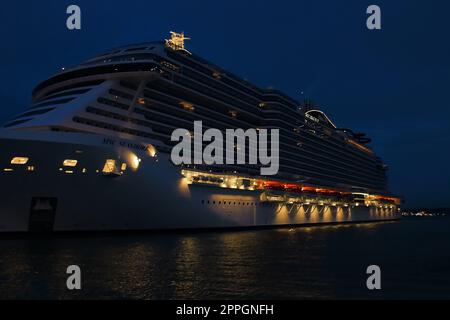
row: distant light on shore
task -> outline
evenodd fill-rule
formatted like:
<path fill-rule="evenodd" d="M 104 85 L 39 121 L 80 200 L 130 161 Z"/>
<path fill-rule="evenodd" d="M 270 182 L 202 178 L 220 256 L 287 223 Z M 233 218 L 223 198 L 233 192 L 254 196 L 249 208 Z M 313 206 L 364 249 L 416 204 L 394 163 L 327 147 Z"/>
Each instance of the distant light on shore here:
<path fill-rule="evenodd" d="M 414 211 L 404 211 L 400 214 L 405 217 L 411 217 L 413 216 L 418 217 L 422 217 L 441 216 L 445 216 L 448 214 L 441 212 L 431 212 L 424 210 L 416 211 L 412 210 Z"/>

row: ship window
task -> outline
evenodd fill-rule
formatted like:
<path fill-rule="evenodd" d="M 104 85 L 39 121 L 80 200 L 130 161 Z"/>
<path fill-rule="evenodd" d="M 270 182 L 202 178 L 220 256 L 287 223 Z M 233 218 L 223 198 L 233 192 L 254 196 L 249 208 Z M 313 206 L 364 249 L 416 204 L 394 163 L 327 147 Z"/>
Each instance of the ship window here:
<path fill-rule="evenodd" d="M 146 47 L 145 47 L 138 47 L 134 48 L 127 49 L 123 52 L 141 51 L 146 49 Z"/>
<path fill-rule="evenodd" d="M 10 163 L 13 164 L 26 164 L 28 162 L 29 158 L 27 157 L 16 157 L 12 158 L 12 159 Z"/>
<path fill-rule="evenodd" d="M 14 121 L 9 123 L 3 126 L 6 127 L 4 128 L 10 127 L 24 123 L 29 121 L 33 118 L 26 118 L 28 119 L 23 119 Z"/>
<path fill-rule="evenodd" d="M 126 163 L 122 163 L 121 167 L 121 171 L 125 171 L 127 167 L 127 164 Z"/>
<path fill-rule="evenodd" d="M 67 91 L 50 95 L 49 94 L 45 95 L 45 97 L 38 100 L 38 101 L 42 101 L 51 99 L 58 98 L 71 95 L 77 95 L 85 93 L 89 91 L 90 90 L 88 87 L 87 89 L 83 89 Z"/>
<path fill-rule="evenodd" d="M 103 104 L 109 105 L 115 107 L 125 110 L 128 110 L 129 108 L 129 106 L 125 104 L 115 101 L 101 97 L 97 99 L 97 102 Z"/>
<path fill-rule="evenodd" d="M 116 161 L 112 159 L 107 159 L 104 166 L 102 170 L 103 173 L 111 173 L 116 171 L 115 169 Z"/>
<path fill-rule="evenodd" d="M 95 75 L 119 72 L 147 71 L 149 71 L 157 65 L 150 63 L 138 63 L 136 64 L 123 64 L 100 66 L 96 66 L 89 68 L 75 69 L 66 73 L 61 74 L 53 77 L 39 84 L 33 92 L 35 93 L 39 91 L 45 87 L 58 83 L 79 78 Z"/>
<path fill-rule="evenodd" d="M 53 90 L 46 93 L 44 97 L 46 98 L 51 95 L 55 93 L 59 92 L 76 88 L 92 86 L 95 86 L 100 84 L 105 81 L 103 80 L 96 80 L 92 81 L 80 82 L 74 84 L 61 87 L 58 88 Z"/>
<path fill-rule="evenodd" d="M 77 160 L 69 159 L 67 159 L 63 161 L 63 166 L 74 167 L 77 165 Z"/>
<path fill-rule="evenodd" d="M 71 97 L 73 98 L 68 98 L 53 100 L 36 104 L 28 108 L 29 109 L 35 109 L 48 106 L 54 106 L 58 105 L 65 104 L 75 99 L 75 97 Z"/>
<path fill-rule="evenodd" d="M 27 112 L 19 115 L 12 119 L 17 119 L 25 117 L 29 117 L 30 116 L 43 114 L 48 112 L 56 108 L 52 107 L 51 108 L 47 108 L 33 111 Z"/>

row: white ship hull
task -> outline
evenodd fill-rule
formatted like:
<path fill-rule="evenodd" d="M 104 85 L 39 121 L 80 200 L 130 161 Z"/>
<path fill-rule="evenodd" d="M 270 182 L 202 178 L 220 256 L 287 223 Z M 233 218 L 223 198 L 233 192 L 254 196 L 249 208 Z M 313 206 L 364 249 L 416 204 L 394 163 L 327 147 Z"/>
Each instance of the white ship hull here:
<path fill-rule="evenodd" d="M 3 132 L 0 137 L 1 156 L 0 189 L 0 232 L 24 232 L 43 229 L 57 231 L 134 230 L 148 230 L 280 226 L 310 224 L 390 220 L 399 218 L 395 208 L 355 207 L 322 207 L 260 201 L 262 191 L 254 191 L 188 184 L 181 174 L 180 168 L 173 165 L 165 153 L 152 158 L 148 152 L 136 149 L 133 141 L 130 145 L 124 140 L 92 134 L 30 131 L 31 132 Z M 103 174 L 102 169 L 107 158 L 127 163 L 127 168 L 121 175 Z M 13 165 L 9 162 L 15 156 L 26 156 L 31 160 L 25 165 Z M 63 159 L 78 159 L 77 165 L 73 168 L 62 166 Z M 31 164 L 34 170 L 26 170 Z M 133 169 L 133 162 L 139 167 Z"/>

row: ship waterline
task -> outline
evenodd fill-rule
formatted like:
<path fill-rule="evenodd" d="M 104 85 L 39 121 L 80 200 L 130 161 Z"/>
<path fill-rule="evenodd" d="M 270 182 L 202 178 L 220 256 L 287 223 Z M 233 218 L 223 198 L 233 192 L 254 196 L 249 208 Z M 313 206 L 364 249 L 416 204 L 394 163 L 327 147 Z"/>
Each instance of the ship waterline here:
<path fill-rule="evenodd" d="M 75 68 L 65 70 L 38 85 L 33 93 L 33 105 L 23 113 L 6 123 L 0 132 L 0 189 L 0 232 L 24 231 L 142 230 L 279 226 L 397 219 L 401 200 L 387 192 L 386 167 L 368 146 L 370 140 L 363 134 L 339 128 L 321 111 L 308 105 L 303 106 L 281 92 L 260 89 L 186 51 L 173 33 L 171 42 L 161 43 L 157 42 L 123 47 L 93 59 Z M 175 165 L 170 158 L 172 131 L 178 128 L 193 130 L 194 122 L 201 120 L 205 128 L 280 129 L 279 174 L 272 176 L 260 175 L 260 166 L 244 165 Z"/>

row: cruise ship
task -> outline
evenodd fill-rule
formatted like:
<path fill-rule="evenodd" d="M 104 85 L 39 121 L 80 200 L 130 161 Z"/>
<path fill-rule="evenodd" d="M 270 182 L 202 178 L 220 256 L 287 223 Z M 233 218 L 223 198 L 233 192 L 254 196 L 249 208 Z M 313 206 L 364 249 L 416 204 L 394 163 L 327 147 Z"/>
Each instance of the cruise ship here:
<path fill-rule="evenodd" d="M 18 232 L 155 230 L 268 227 L 397 220 L 401 199 L 387 191 L 387 167 L 368 145 L 370 141 L 365 134 L 336 126 L 325 113 L 312 103 L 298 101 L 277 90 L 260 88 L 205 60 L 185 48 L 185 34 L 172 32 L 168 40 L 125 46 L 109 51 L 72 68 L 66 68 L 42 82 L 32 91 L 32 105 L 3 125 L 0 131 L 0 232 Z M 279 169 L 277 175 L 265 176 L 260 173 L 261 165 L 239 164 L 232 165 L 174 164 L 171 158 L 171 151 L 175 143 L 170 137 L 176 128 L 183 128 L 193 132 L 194 121 L 202 121 L 204 129 L 279 129 Z"/>

